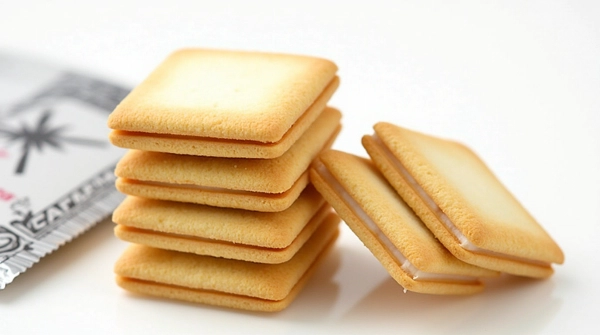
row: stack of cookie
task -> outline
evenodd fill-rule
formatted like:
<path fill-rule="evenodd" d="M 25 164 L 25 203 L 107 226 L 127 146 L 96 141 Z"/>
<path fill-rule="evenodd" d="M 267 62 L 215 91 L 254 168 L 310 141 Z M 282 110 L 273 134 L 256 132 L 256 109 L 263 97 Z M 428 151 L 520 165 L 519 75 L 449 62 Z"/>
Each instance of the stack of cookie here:
<path fill-rule="evenodd" d="M 241 309 L 267 311 L 282 310 L 292 301 L 337 235 L 339 219 L 309 182 L 308 169 L 314 158 L 333 143 L 340 129 L 341 112 L 325 106 L 339 85 L 335 63 L 314 57 L 264 53 L 187 49 L 173 53 L 127 96 L 109 117 L 110 139 L 114 145 L 130 149 L 116 166 L 117 188 L 128 196 L 114 213 L 117 237 L 132 243 L 116 264 L 117 281 L 123 288 L 138 293 Z"/>

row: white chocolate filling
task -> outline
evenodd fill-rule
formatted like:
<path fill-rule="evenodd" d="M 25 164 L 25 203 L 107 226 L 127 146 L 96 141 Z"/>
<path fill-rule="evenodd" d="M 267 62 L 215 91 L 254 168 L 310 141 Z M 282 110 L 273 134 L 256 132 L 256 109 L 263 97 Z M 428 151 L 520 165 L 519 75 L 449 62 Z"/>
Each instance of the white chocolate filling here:
<path fill-rule="evenodd" d="M 382 231 L 372 219 L 328 170 L 322 162 L 316 160 L 315 165 L 315 169 L 327 183 L 328 185 L 332 187 L 336 194 L 340 196 L 345 205 L 356 215 L 367 228 L 372 233 L 401 268 L 405 272 L 416 281 L 431 281 L 446 282 L 473 283 L 477 283 L 477 277 L 462 275 L 436 273 L 421 271 L 405 257 L 402 253 Z"/>
<path fill-rule="evenodd" d="M 375 133 L 372 138 L 376 144 L 382 151 L 387 158 L 393 165 L 396 170 L 405 180 L 423 201 L 430 211 L 431 210 L 438 219 L 446 228 L 460 243 L 459 245 L 464 249 L 471 252 L 497 258 L 540 266 L 549 267 L 550 263 L 511 255 L 485 249 L 477 246 L 472 243 L 468 239 L 458 228 L 427 193 L 412 176 L 405 167 L 395 156 Z"/>

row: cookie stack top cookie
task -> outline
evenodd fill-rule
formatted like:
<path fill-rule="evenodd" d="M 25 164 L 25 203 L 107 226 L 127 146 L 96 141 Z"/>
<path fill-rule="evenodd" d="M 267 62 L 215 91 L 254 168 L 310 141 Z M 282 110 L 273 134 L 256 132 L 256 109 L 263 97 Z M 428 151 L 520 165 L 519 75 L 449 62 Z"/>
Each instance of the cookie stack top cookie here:
<path fill-rule="evenodd" d="M 194 49 L 175 51 L 120 103 L 108 119 L 108 126 L 114 130 L 110 135 L 111 142 L 116 146 L 142 150 L 215 157 L 267 158 L 279 157 L 291 147 L 318 117 L 339 85 L 339 79 L 336 75 L 337 67 L 332 61 L 314 57 L 282 54 Z"/>

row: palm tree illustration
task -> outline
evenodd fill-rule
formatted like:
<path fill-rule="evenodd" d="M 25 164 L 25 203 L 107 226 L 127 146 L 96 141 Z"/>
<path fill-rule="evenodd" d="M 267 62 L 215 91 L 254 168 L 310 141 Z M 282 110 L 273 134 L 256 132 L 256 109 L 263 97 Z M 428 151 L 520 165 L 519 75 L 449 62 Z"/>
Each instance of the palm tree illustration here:
<path fill-rule="evenodd" d="M 24 173 L 27 164 L 28 158 L 33 148 L 37 149 L 41 153 L 45 147 L 51 147 L 58 150 L 62 149 L 65 143 L 99 147 L 107 145 L 104 141 L 66 136 L 63 134 L 67 129 L 66 125 L 54 127 L 50 127 L 48 122 L 53 113 L 47 109 L 40 117 L 33 128 L 23 123 L 20 129 L 13 130 L 5 128 L 0 128 L 0 136 L 8 137 L 8 143 L 20 142 L 22 144 L 21 149 L 21 155 L 16 168 L 15 173 L 20 174 Z"/>

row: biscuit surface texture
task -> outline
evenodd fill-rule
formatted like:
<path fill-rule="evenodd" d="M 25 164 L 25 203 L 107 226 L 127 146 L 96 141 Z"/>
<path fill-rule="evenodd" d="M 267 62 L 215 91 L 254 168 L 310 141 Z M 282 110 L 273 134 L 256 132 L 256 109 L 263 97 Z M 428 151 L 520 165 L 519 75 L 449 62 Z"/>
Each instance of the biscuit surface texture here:
<path fill-rule="evenodd" d="M 364 136 L 363 144 L 378 167 L 398 192 L 446 247 L 457 257 L 472 264 L 514 274 L 536 277 L 545 277 L 553 273 L 549 263 L 563 263 L 563 253 L 555 242 L 473 152 L 461 144 L 412 131 L 387 123 L 380 123 L 374 126 L 376 136 Z M 443 215 L 447 218 L 464 237 L 462 243 L 453 231 L 445 225 Z M 403 169 L 412 177 L 407 178 L 400 173 Z"/>
<path fill-rule="evenodd" d="M 110 117 L 108 123 L 110 128 L 136 132 L 157 133 L 264 142 L 277 142 L 313 103 L 334 78 L 338 67 L 330 61 L 314 57 L 278 54 L 195 49 L 184 49 L 173 53 L 120 103 Z"/>

